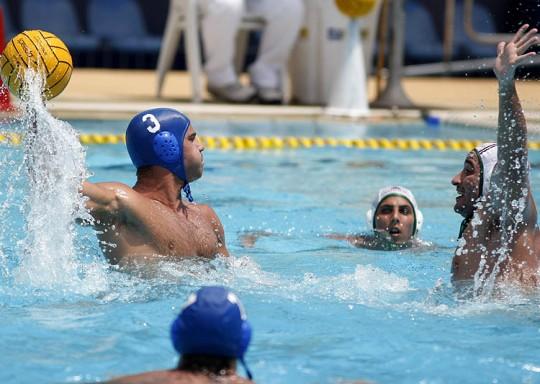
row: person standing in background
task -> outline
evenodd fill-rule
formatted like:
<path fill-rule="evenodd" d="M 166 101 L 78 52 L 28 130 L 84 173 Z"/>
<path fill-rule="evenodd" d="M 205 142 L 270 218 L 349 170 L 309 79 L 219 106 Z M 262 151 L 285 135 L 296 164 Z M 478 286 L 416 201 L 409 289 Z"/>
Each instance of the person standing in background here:
<path fill-rule="evenodd" d="M 281 87 L 283 72 L 286 68 L 290 53 L 295 42 L 303 20 L 304 10 L 303 0 L 199 0 L 203 15 L 202 22 L 202 33 L 206 60 L 205 69 L 208 81 L 208 91 L 216 98 L 228 102 L 243 103 L 251 101 L 257 97 L 260 103 L 267 104 L 280 104 L 283 99 L 283 91 Z M 246 85 L 241 84 L 235 71 L 233 60 L 235 53 L 235 38 L 242 18 L 246 12 L 264 18 L 265 24 L 256 60 L 248 69 L 250 75 L 251 85 Z"/>

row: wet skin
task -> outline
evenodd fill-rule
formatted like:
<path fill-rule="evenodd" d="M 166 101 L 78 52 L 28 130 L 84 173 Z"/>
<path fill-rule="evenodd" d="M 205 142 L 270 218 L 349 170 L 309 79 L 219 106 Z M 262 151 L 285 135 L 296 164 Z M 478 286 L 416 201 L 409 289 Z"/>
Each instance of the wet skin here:
<path fill-rule="evenodd" d="M 184 164 L 185 173 L 189 183 L 202 177 L 204 165 L 204 160 L 203 155 L 204 147 L 201 143 L 195 131 L 191 125 L 185 135 L 183 148 Z"/>
<path fill-rule="evenodd" d="M 185 183 L 163 167 L 152 166 L 139 170 L 137 182 L 133 188 L 121 183 L 83 183 L 82 194 L 89 198 L 86 205 L 94 219 L 93 225 L 96 230 L 102 251 L 110 263 L 124 266 L 134 264 L 141 264 L 157 260 L 174 260 L 188 256 L 213 257 L 219 254 L 228 255 L 225 243 L 223 227 L 215 212 L 209 206 L 181 201 L 180 192 Z M 194 181 L 202 176 L 204 163 L 202 153 L 204 148 L 200 142 L 194 129 L 190 126 L 185 136 L 183 146 L 186 177 L 188 181 Z"/>
<path fill-rule="evenodd" d="M 401 244 L 411 241 L 413 234 L 414 220 L 415 220 L 413 207 L 411 205 L 408 200 L 400 196 L 389 196 L 380 203 L 375 215 L 375 230 L 394 243 Z"/>
<path fill-rule="evenodd" d="M 535 238 L 538 234 L 534 224 L 536 220 L 536 208 L 530 192 L 525 198 L 527 202 L 523 211 L 524 221 L 511 231 L 503 231 L 503 227 L 509 227 L 501 224 L 501 217 L 490 201 L 501 198 L 493 193 L 485 199 L 480 199 L 480 163 L 476 153 L 470 152 L 465 160 L 463 169 L 452 178 L 451 182 L 456 188 L 457 196 L 455 202 L 454 210 L 464 218 L 471 218 L 475 214 L 477 224 L 469 223 L 462 235 L 461 245 L 457 249 L 452 262 L 452 281 L 469 280 L 474 279 L 475 275 L 486 277 L 493 272 L 494 267 L 498 268 L 497 275 L 498 279 L 518 280 L 523 282 L 527 285 L 536 285 L 537 279 L 534 272 L 537 268 L 537 258 L 534 251 L 535 247 Z M 512 255 L 497 266 L 497 262 L 501 254 L 501 250 Z"/>
<path fill-rule="evenodd" d="M 454 176 L 451 180 L 451 184 L 456 187 L 457 195 L 455 200 L 454 211 L 464 217 L 464 218 L 472 216 L 474 209 L 474 205 L 480 195 L 480 177 L 481 169 L 479 159 L 475 152 L 471 151 L 467 156 L 464 163 L 463 169 Z"/>
<path fill-rule="evenodd" d="M 103 384 L 248 384 L 253 382 L 233 374 L 225 376 L 212 376 L 201 373 L 195 373 L 176 370 L 172 370 L 168 371 L 156 371 L 150 372 L 118 378 L 108 381 Z"/>
<path fill-rule="evenodd" d="M 414 226 L 415 216 L 413 208 L 408 200 L 400 196 L 387 196 L 378 206 L 375 216 L 375 226 L 373 234 L 359 234 L 349 235 L 333 234 L 326 236 L 330 238 L 349 241 L 353 245 L 359 248 L 375 250 L 382 250 L 391 251 L 400 250 L 412 247 L 420 244 L 414 238 Z"/>
<path fill-rule="evenodd" d="M 465 228 L 452 261 L 452 278 L 454 282 L 459 281 L 474 280 L 480 284 L 474 286 L 481 290 L 491 281 L 502 281 L 519 284 L 524 287 L 535 287 L 538 283 L 538 268 L 539 262 L 536 250 L 538 231 L 536 226 L 537 214 L 535 203 L 532 197 L 528 175 L 527 130 L 525 118 L 515 86 L 515 70 L 536 53 L 527 50 L 540 42 L 536 29 L 529 29 L 529 25 L 523 25 L 510 41 L 498 43 L 494 70 L 499 86 L 499 115 L 497 132 L 498 160 L 491 177 L 491 182 L 487 194 L 478 199 L 480 192 L 480 160 L 469 153 L 462 170 L 451 181 L 456 188 L 458 195 L 454 208 L 463 217 L 471 220 Z"/>

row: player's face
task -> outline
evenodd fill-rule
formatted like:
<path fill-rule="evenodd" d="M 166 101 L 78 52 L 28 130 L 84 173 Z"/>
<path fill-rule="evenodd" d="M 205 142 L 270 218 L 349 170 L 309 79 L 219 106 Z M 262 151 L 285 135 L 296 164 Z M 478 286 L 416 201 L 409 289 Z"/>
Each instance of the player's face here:
<path fill-rule="evenodd" d="M 470 152 L 467 156 L 464 163 L 463 169 L 452 178 L 451 183 L 456 187 L 457 195 L 455 201 L 454 210 L 459 214 L 465 218 L 472 216 L 475 204 L 480 195 L 480 163 L 478 157 L 474 152 Z"/>
<path fill-rule="evenodd" d="M 191 124 L 186 133 L 184 140 L 183 147 L 184 165 L 186 177 L 188 182 L 191 182 L 198 179 L 202 176 L 204 164 L 203 154 L 204 148 Z"/>
<path fill-rule="evenodd" d="M 375 219 L 375 230 L 383 233 L 395 243 L 404 243 L 409 241 L 413 237 L 414 223 L 415 217 L 413 208 L 408 200 L 400 196 L 389 196 L 380 203 L 377 209 Z"/>

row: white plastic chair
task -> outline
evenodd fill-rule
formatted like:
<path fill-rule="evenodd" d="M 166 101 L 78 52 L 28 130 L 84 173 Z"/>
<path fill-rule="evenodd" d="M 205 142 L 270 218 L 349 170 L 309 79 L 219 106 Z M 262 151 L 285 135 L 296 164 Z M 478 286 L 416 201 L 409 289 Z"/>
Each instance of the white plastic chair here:
<path fill-rule="evenodd" d="M 195 102 L 202 102 L 202 84 L 201 80 L 202 72 L 202 60 L 198 34 L 200 14 L 197 5 L 197 0 L 170 0 L 169 11 L 164 34 L 158 60 L 157 71 L 157 97 L 161 96 L 163 85 L 167 71 L 171 69 L 178 46 L 181 32 L 185 32 L 184 39 L 186 54 L 186 59 L 187 68 L 191 76 L 192 90 L 192 100 Z M 265 23 L 263 19 L 255 15 L 247 15 L 243 17 L 239 29 L 245 31 L 262 29 Z M 237 53 L 236 64 L 237 69 L 241 67 L 247 41 L 247 35 L 244 33 L 239 33 L 236 49 Z"/>

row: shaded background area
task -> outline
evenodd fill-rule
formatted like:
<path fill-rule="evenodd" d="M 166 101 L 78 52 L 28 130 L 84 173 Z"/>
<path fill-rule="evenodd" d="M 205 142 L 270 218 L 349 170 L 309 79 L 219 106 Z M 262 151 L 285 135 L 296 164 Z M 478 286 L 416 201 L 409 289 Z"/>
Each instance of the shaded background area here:
<path fill-rule="evenodd" d="M 6 34 L 8 39 L 21 30 L 43 28 L 60 35 L 70 47 L 76 67 L 134 68 L 155 69 L 170 0 L 0 0 L 0 6 L 3 6 L 6 20 Z M 405 0 L 405 9 L 407 14 L 405 64 L 413 64 L 441 61 L 445 0 Z M 514 31 L 524 22 L 536 25 L 540 19 L 540 8 L 536 0 L 524 0 L 518 2 L 514 0 L 476 0 L 474 13 L 475 25 L 480 32 L 493 32 L 506 33 Z M 470 41 L 463 29 L 463 15 L 458 10 L 463 7 L 463 0 L 456 0 L 455 40 L 453 60 L 493 56 L 493 46 L 480 44 Z M 119 19 L 108 20 L 92 11 L 92 7 L 123 7 L 126 16 Z M 250 33 L 245 65 L 251 63 L 255 58 L 261 33 L 256 31 Z M 181 38 L 180 47 L 176 56 L 173 69 L 186 70 L 183 41 Z M 130 15 L 127 5 L 136 7 Z M 61 7 L 57 3 L 64 3 Z"/>

